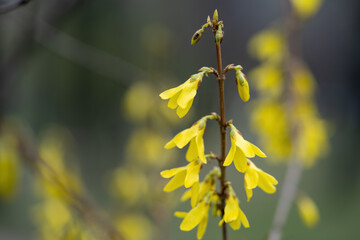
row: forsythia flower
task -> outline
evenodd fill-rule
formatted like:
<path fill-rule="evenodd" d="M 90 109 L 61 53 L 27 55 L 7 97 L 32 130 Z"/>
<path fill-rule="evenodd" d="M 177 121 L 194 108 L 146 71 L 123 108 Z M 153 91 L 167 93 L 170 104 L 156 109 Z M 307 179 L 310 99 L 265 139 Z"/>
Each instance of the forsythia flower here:
<path fill-rule="evenodd" d="M 188 150 L 186 154 L 186 159 L 189 161 L 193 161 L 199 158 L 203 163 L 207 163 L 204 152 L 204 145 L 203 136 L 206 126 L 206 122 L 208 118 L 213 117 L 209 115 L 202 118 L 197 122 L 193 124 L 193 126 L 189 128 L 184 130 L 178 134 L 164 146 L 167 150 L 176 146 L 181 149 L 190 142 Z"/>
<path fill-rule="evenodd" d="M 250 97 L 249 90 L 249 85 L 246 78 L 245 74 L 241 71 L 242 67 L 239 65 L 234 67 L 234 68 L 236 71 L 236 82 L 238 90 L 239 95 L 241 99 L 245 102 L 247 102 L 248 101 Z"/>
<path fill-rule="evenodd" d="M 244 180 L 245 188 L 248 200 L 248 202 L 251 198 L 253 194 L 252 189 L 256 188 L 258 186 L 265 192 L 270 194 L 275 192 L 277 187 L 273 186 L 278 184 L 278 181 L 272 176 L 266 173 L 262 170 L 256 167 L 254 163 L 252 161 L 248 160 L 248 166 L 245 172 Z"/>
<path fill-rule="evenodd" d="M 160 173 L 163 178 L 169 178 L 173 177 L 164 188 L 163 190 L 166 192 L 170 192 L 178 188 L 183 185 L 187 188 L 191 187 L 195 184 L 199 184 L 199 174 L 202 164 L 200 161 L 191 161 L 187 166 L 183 167 L 176 168 L 168 170 L 165 170 Z"/>
<path fill-rule="evenodd" d="M 175 212 L 175 216 L 182 218 L 184 218 L 179 228 L 183 231 L 189 231 L 198 226 L 197 236 L 198 240 L 202 238 L 206 230 L 208 219 L 208 215 L 210 204 L 208 201 L 204 200 L 199 203 L 195 208 L 191 209 L 188 213 L 184 212 Z"/>
<path fill-rule="evenodd" d="M 231 125 L 230 123 L 231 131 L 230 135 L 231 139 L 231 147 L 229 152 L 225 160 L 223 165 L 226 166 L 230 165 L 233 161 L 236 168 L 239 172 L 245 172 L 247 167 L 247 162 L 246 158 L 251 158 L 255 156 L 256 155 L 260 157 L 266 157 L 266 156 L 258 147 L 251 143 L 245 140 L 241 134 L 232 123 Z"/>
<path fill-rule="evenodd" d="M 173 109 L 177 108 L 176 112 L 179 117 L 181 118 L 185 116 L 191 107 L 198 88 L 200 85 L 202 81 L 203 75 L 206 73 L 203 71 L 196 74 L 194 74 L 185 82 L 177 87 L 173 88 L 172 88 L 161 93 L 160 96 L 163 100 L 170 99 L 167 106 L 172 109 Z"/>
<path fill-rule="evenodd" d="M 303 195 L 299 197 L 297 201 L 298 210 L 301 218 L 308 228 L 313 227 L 318 223 L 319 219 L 319 213 L 316 204 L 308 197 Z"/>
<path fill-rule="evenodd" d="M 184 193 L 181 198 L 181 201 L 185 201 L 191 198 L 191 206 L 193 207 L 197 204 L 198 200 L 200 200 L 204 197 L 210 192 L 215 191 L 215 177 L 221 176 L 220 175 L 220 170 L 219 168 L 215 168 L 215 169 L 205 176 L 204 181 L 199 184 L 198 186 L 194 184 L 192 188 Z"/>
<path fill-rule="evenodd" d="M 245 215 L 239 206 L 239 202 L 234 191 L 230 185 L 229 186 L 229 194 L 226 199 L 225 203 L 224 216 L 222 220 L 221 220 L 219 224 L 221 226 L 224 222 L 228 223 L 235 231 L 241 227 L 241 223 L 243 224 L 245 228 L 249 228 L 249 223 Z"/>

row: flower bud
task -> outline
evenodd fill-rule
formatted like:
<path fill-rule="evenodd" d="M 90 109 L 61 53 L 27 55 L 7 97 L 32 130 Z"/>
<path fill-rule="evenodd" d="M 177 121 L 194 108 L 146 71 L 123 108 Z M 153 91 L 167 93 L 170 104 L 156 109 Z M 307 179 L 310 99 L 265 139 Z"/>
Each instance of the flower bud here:
<path fill-rule="evenodd" d="M 191 41 L 191 45 L 193 45 L 197 43 L 200 39 L 201 38 L 204 31 L 203 29 L 200 29 L 196 31 L 193 36 Z"/>
<path fill-rule="evenodd" d="M 238 89 L 238 92 L 241 99 L 245 102 L 247 102 L 248 101 L 250 97 L 249 90 L 249 86 L 247 81 L 246 78 L 245 74 L 243 73 L 239 70 L 237 70 L 236 73 L 236 81 Z"/>
<path fill-rule="evenodd" d="M 217 23 L 218 19 L 218 12 L 216 8 L 213 15 L 213 21 L 214 19 Z"/>
<path fill-rule="evenodd" d="M 220 24 L 218 27 L 218 31 L 217 29 L 215 37 L 216 41 L 216 44 L 219 45 L 222 41 L 224 35 L 222 30 L 222 26 Z"/>

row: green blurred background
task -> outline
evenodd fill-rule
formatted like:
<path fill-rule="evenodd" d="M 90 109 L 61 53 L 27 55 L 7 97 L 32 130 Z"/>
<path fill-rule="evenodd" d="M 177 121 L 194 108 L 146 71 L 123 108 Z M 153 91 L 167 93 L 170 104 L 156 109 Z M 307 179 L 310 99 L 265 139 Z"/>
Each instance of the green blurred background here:
<path fill-rule="evenodd" d="M 99 0 L 50 0 L 35 0 L 22 7 L 0 16 L 0 110 L 2 115 L 15 116 L 25 122 L 38 134 L 49 125 L 56 124 L 67 127 L 74 137 L 79 169 L 89 192 L 98 204 L 111 210 L 106 177 L 110 170 L 121 164 L 127 138 L 136 125 L 127 120 L 122 105 L 124 94 L 131 85 L 139 81 L 153 82 L 153 92 L 159 93 L 168 87 L 181 83 L 202 66 L 216 66 L 215 51 L 211 34 L 206 32 L 197 46 L 190 46 L 191 36 L 217 8 L 224 23 L 223 60 L 225 64 L 234 63 L 243 65 L 245 72 L 259 64 L 247 54 L 247 44 L 252 35 L 268 26 L 282 14 L 280 1 L 258 0 L 228 1 L 191 1 L 135 0 L 131 1 Z M 284 239 L 360 239 L 360 202 L 359 131 L 360 102 L 359 92 L 359 0 L 325 0 L 318 14 L 308 21 L 302 33 L 303 55 L 317 81 L 316 99 L 322 116 L 329 122 L 331 133 L 329 153 L 310 170 L 305 172 L 300 185 L 318 204 L 321 216 L 320 224 L 313 229 L 307 229 L 300 221 L 294 207 L 291 212 L 288 223 L 285 228 Z M 0 239 L 35 239 L 35 230 L 30 218 L 29 207 L 36 202 L 31 189 L 32 173 L 24 166 L 20 188 L 13 202 L 0 202 Z M 241 195 L 242 205 L 252 227 L 234 232 L 230 229 L 230 239 L 264 239 L 270 226 L 278 194 L 268 195 L 256 189 L 254 198 L 249 204 Z M 176 129 L 172 129 L 173 135 L 201 116 L 218 110 L 216 81 L 212 77 L 207 79 L 194 103 L 195 111 Z M 256 142 L 255 137 L 247 125 L 250 108 L 240 102 L 230 83 L 226 88 L 227 115 L 235 119 L 242 119 L 242 132 Z M 171 228 L 162 231 L 169 231 L 169 239 L 195 239 L 196 231 L 182 232 L 178 229 L 180 220 L 170 216 Z M 286 166 L 264 163 L 264 167 L 278 179 L 280 188 Z M 220 239 L 220 231 L 216 221 L 211 219 L 204 239 Z M 238 180 L 232 168 L 230 176 L 233 184 Z M 209 145 L 216 149 L 216 140 L 209 140 Z M 212 132 L 217 136 L 217 128 L 214 123 Z M 243 191 L 240 180 L 236 191 Z M 1 0 L 0 4 L 7 4 L 11 0 Z M 180 204 L 179 209 L 187 209 Z M 254 91 L 252 97 L 257 98 Z"/>

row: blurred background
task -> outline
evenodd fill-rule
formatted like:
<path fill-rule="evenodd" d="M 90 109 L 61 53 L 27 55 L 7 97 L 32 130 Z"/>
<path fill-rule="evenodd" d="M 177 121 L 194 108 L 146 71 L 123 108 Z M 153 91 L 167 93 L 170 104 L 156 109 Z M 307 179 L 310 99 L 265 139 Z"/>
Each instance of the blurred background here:
<path fill-rule="evenodd" d="M 154 0 L 150 1 L 80 0 L 34 0 L 16 9 L 0 14 L 0 116 L 7 121 L 19 122 L 29 130 L 43 158 L 52 146 L 63 161 L 64 174 L 74 173 L 81 186 L 101 210 L 116 223 L 123 235 L 131 235 L 130 239 L 195 239 L 196 232 L 183 232 L 179 230 L 180 220 L 172 216 L 175 209 L 188 210 L 188 206 L 178 200 L 182 190 L 164 195 L 161 190 L 165 183 L 159 176 L 160 170 L 184 165 L 185 150 L 163 151 L 163 145 L 180 130 L 188 127 L 202 116 L 218 110 L 218 90 L 214 76 L 204 79 L 189 115 L 180 120 L 173 111 L 167 109 L 165 101 L 160 101 L 158 94 L 185 81 L 202 66 L 216 66 L 216 54 L 211 33 L 206 31 L 198 45 L 190 46 L 191 36 L 217 8 L 224 23 L 223 60 L 225 65 L 232 63 L 243 65 L 245 74 L 260 63 L 249 55 L 248 41 L 258 32 L 281 20 L 284 13 L 281 1 L 258 0 L 230 1 L 172 1 Z M 357 151 L 360 146 L 360 124 L 359 69 L 359 0 L 325 0 L 317 13 L 305 23 L 300 34 L 303 59 L 316 80 L 315 100 L 321 117 L 327 122 L 329 141 L 328 151 L 312 168 L 304 172 L 300 184 L 317 204 L 320 214 L 319 224 L 310 230 L 302 224 L 294 206 L 284 229 L 284 239 L 359 239 L 360 193 L 360 165 Z M 4 190 L 0 202 L 0 239 L 50 239 L 51 227 L 65 230 L 60 221 L 48 219 L 64 216 L 55 214 L 61 208 L 47 203 L 47 195 L 42 193 L 39 181 L 31 168 L 19 161 L 11 168 L 15 179 L 11 190 Z M 253 199 L 248 204 L 242 186 L 242 177 L 232 168 L 228 179 L 235 185 L 243 207 L 252 227 L 230 232 L 230 239 L 264 239 L 270 228 L 279 192 L 270 196 L 257 190 Z M 234 89 L 234 80 L 225 83 L 226 112 L 249 141 L 261 147 L 257 136 L 251 129 L 249 119 L 252 108 L 251 101 L 243 105 Z M 280 190 L 286 169 L 284 164 L 274 164 L 270 154 L 261 166 L 278 179 Z M 218 152 L 218 129 L 215 123 L 210 123 L 205 141 L 207 148 Z M 215 219 L 211 219 L 204 239 L 220 239 L 220 230 Z M 248 78 L 252 101 L 258 97 L 252 86 L 252 79 Z M 0 6 L 8 6 L 16 0 L 0 0 Z M 145 235 L 132 236 L 128 231 L 143 231 Z M 82 236 L 62 239 L 93 239 Z M 53 220 L 52 226 L 43 226 Z"/>

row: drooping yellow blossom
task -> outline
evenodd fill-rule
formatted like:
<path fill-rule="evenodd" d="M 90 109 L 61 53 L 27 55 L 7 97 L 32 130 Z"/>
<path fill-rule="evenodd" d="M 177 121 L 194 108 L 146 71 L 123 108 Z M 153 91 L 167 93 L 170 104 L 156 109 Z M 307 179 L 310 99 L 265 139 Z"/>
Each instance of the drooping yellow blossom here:
<path fill-rule="evenodd" d="M 258 148 L 258 147 L 251 143 L 245 140 L 241 134 L 236 128 L 233 124 L 230 124 L 231 130 L 230 134 L 231 142 L 231 147 L 229 152 L 225 159 L 223 166 L 229 166 L 234 160 L 234 164 L 236 168 L 239 172 L 245 172 L 247 167 L 247 162 L 246 158 L 251 158 L 255 156 L 256 155 L 263 158 L 267 156 Z"/>
<path fill-rule="evenodd" d="M 275 184 L 276 186 L 279 182 L 272 176 L 260 169 L 256 167 L 254 163 L 252 161 L 248 160 L 248 166 L 245 172 L 244 179 L 244 183 L 248 201 L 250 200 L 253 194 L 252 189 L 256 188 L 258 186 L 265 192 L 270 194 L 274 193 L 276 190 Z"/>
<path fill-rule="evenodd" d="M 238 90 L 239 95 L 241 99 L 245 102 L 246 102 L 249 100 L 250 96 L 249 89 L 249 85 L 245 75 L 242 71 L 237 69 L 236 72 L 236 82 Z"/>
<path fill-rule="evenodd" d="M 197 160 L 198 161 L 193 161 L 191 162 L 186 166 L 163 171 L 160 173 L 163 178 L 169 178 L 173 177 L 164 188 L 163 190 L 166 192 L 170 192 L 182 186 L 183 185 L 187 188 L 192 187 L 194 184 L 199 183 L 199 174 L 202 164 L 201 162 Z"/>
<path fill-rule="evenodd" d="M 225 201 L 225 206 L 223 219 L 219 222 L 220 227 L 224 222 L 228 223 L 235 231 L 241 227 L 241 223 L 243 224 L 245 228 L 249 228 L 249 223 L 245 215 L 242 210 L 241 210 L 239 205 L 239 201 L 234 191 L 230 185 L 229 186 L 229 193 Z"/>
<path fill-rule="evenodd" d="M 181 200 L 181 201 L 185 201 L 191 198 L 191 206 L 194 207 L 197 203 L 197 202 L 201 200 L 209 193 L 215 190 L 215 177 L 219 177 L 220 175 L 220 168 L 216 168 L 213 170 L 205 176 L 204 180 L 200 183 L 198 188 L 195 186 L 188 190 L 182 195 Z"/>
<path fill-rule="evenodd" d="M 184 218 L 179 228 L 183 231 L 189 231 L 198 226 L 197 235 L 198 240 L 199 239 L 203 239 L 202 238 L 206 230 L 208 219 L 208 215 L 210 204 L 208 200 L 204 200 L 200 202 L 193 208 L 187 213 L 185 212 L 175 212 L 175 216 L 182 218 Z"/>
<path fill-rule="evenodd" d="M 321 5 L 323 1 L 321 0 L 290 0 L 295 10 L 300 17 L 304 18 L 308 18 L 312 16 L 317 12 Z"/>
<path fill-rule="evenodd" d="M 181 118 L 185 116 L 191 107 L 198 88 L 200 85 L 205 72 L 200 72 L 196 74 L 194 74 L 185 82 L 177 87 L 173 88 L 172 88 L 161 93 L 160 96 L 163 100 L 170 99 L 167 106 L 172 109 L 173 109 L 177 108 L 176 112 L 179 117 Z"/>
<path fill-rule="evenodd" d="M 313 200 L 307 196 L 303 195 L 302 195 L 298 197 L 297 201 L 298 211 L 301 218 L 305 225 L 310 228 L 315 226 L 318 223 L 319 219 L 319 212 L 317 207 Z"/>
<path fill-rule="evenodd" d="M 203 163 L 207 163 L 207 161 L 204 152 L 204 146 L 203 135 L 206 127 L 206 123 L 207 119 L 214 117 L 209 115 L 202 118 L 200 120 L 193 124 L 193 126 L 187 129 L 186 129 L 179 133 L 171 140 L 165 145 L 166 150 L 176 146 L 181 149 L 190 142 L 188 150 L 186 154 L 186 159 L 189 161 L 197 160 L 199 158 Z"/>

